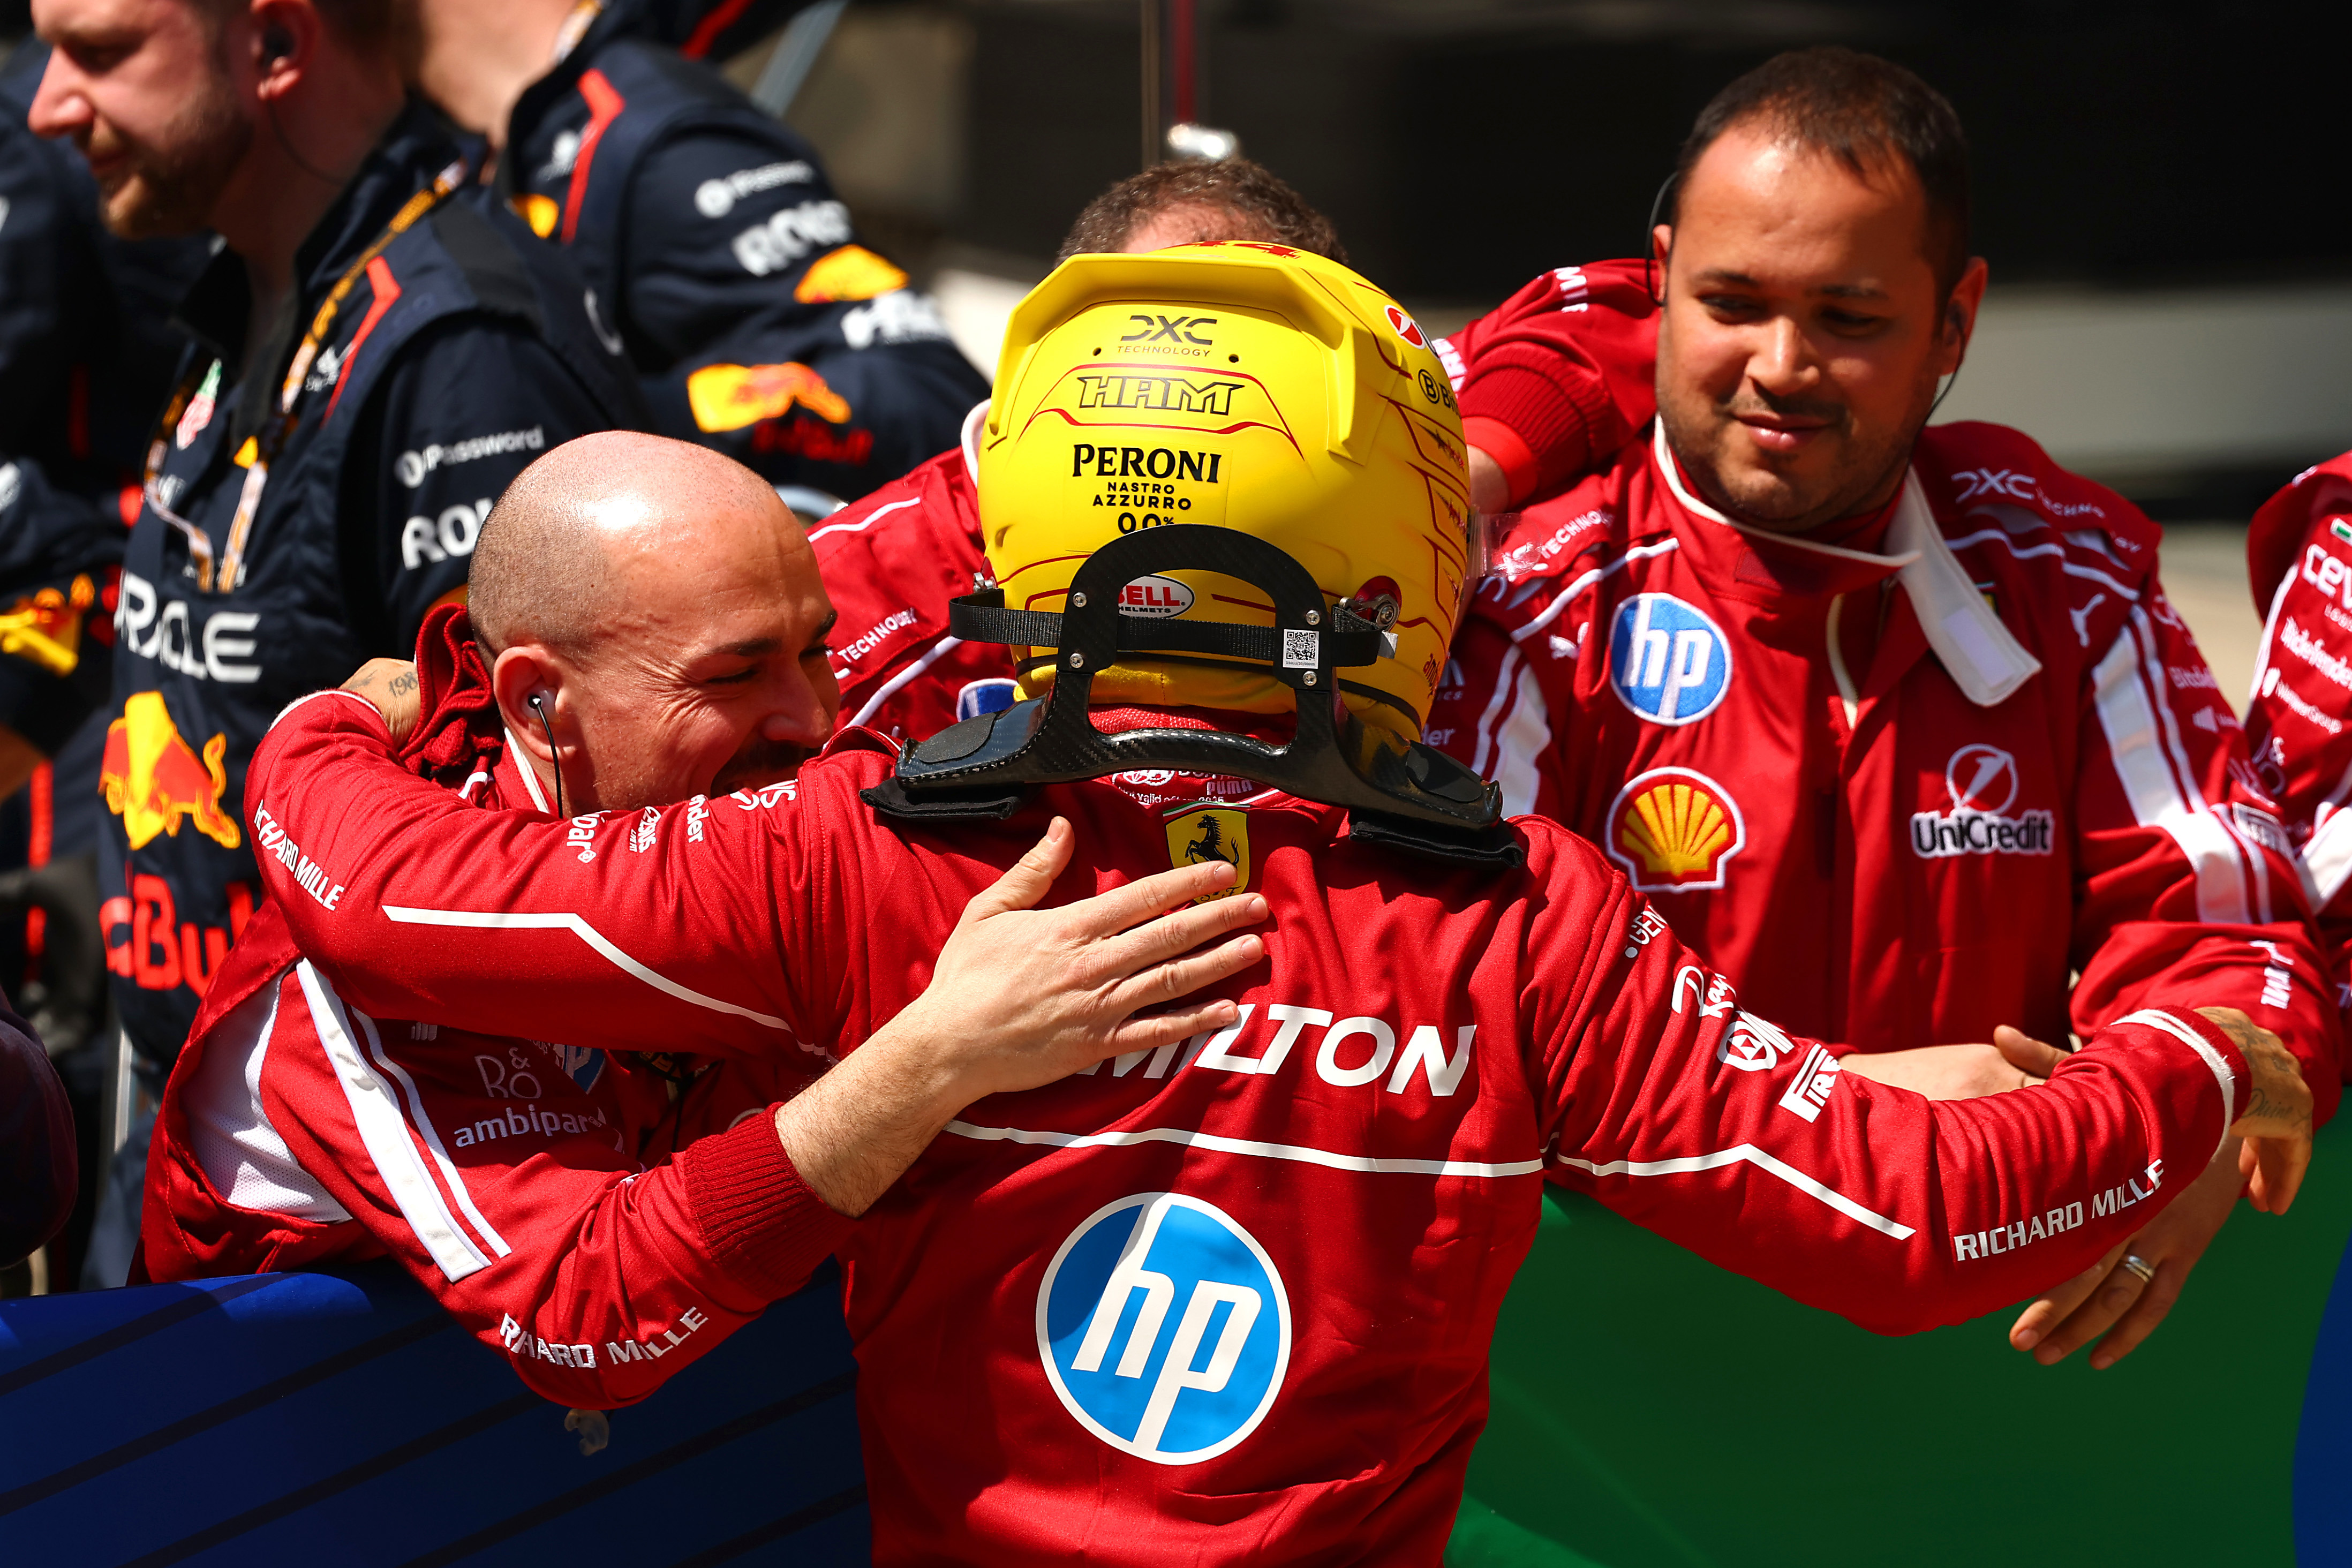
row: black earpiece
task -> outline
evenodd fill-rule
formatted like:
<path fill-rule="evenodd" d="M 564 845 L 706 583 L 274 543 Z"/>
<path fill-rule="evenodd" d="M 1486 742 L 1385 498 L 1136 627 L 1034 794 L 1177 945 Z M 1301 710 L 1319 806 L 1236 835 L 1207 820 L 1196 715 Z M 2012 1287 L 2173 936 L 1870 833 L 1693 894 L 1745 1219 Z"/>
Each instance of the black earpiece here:
<path fill-rule="evenodd" d="M 293 40 L 282 25 L 272 24 L 265 29 L 262 38 L 262 60 L 265 65 L 286 58 L 295 52 Z"/>
<path fill-rule="evenodd" d="M 1671 173 L 1661 184 L 1654 200 L 1643 242 L 1645 291 L 1654 305 L 1664 308 L 1663 281 L 1656 269 L 1654 232 L 1671 208 L 1678 175 Z"/>
<path fill-rule="evenodd" d="M 536 691 L 526 700 L 541 720 L 551 752 L 551 766 L 553 772 L 556 814 L 559 818 L 564 817 L 561 761 L 546 707 L 548 693 Z"/>

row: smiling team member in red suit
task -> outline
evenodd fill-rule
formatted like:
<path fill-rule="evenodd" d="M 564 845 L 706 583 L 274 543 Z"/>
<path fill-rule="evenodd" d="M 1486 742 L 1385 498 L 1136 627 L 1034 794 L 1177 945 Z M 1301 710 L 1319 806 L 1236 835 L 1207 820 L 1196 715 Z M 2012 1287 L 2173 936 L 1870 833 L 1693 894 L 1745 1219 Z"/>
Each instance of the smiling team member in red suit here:
<path fill-rule="evenodd" d="M 1702 112 L 1678 162 L 1652 259 L 1559 268 L 1448 342 L 1481 506 L 1522 509 L 1460 641 L 1432 736 L 1502 787 L 1507 807 L 1549 814 L 1590 837 L 1699 951 L 1788 1025 L 1879 1053 L 1991 1040 L 2004 1028 L 2058 1042 L 2158 1000 L 2238 1007 L 2286 1039 L 2332 1106 L 2340 1023 L 2294 858 L 2270 799 L 2251 784 L 2242 734 L 2157 575 L 2158 530 L 2120 496 L 2061 469 L 2025 435 L 1983 423 L 1926 427 L 1939 380 L 1959 367 L 1988 274 L 1969 254 L 1967 144 L 1949 104 L 1906 69 L 1848 50 L 1785 54 L 1730 85 Z M 2207 1172 L 2167 1170 L 2189 1193 L 2088 1273 L 2027 1310 L 2011 1342 L 2052 1362 L 2111 1327 L 2094 1364 L 2125 1354 L 2158 1322 L 2241 1190 L 2235 1153 L 2226 1149 Z M 1953 1059 L 2015 1076 L 1996 1052 L 1848 1061 L 1933 1089 Z"/>

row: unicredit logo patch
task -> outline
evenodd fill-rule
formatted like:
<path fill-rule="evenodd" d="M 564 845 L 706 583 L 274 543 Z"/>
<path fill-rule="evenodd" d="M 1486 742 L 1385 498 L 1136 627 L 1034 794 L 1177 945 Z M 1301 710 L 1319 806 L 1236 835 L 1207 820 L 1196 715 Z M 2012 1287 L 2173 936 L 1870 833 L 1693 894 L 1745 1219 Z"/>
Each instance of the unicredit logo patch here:
<path fill-rule="evenodd" d="M 1911 820 L 1913 848 L 1922 858 L 1945 858 L 1972 854 L 2050 854 L 2054 829 L 2054 814 L 2043 808 L 2011 813 L 2022 788 L 2013 754 L 1988 744 L 1975 742 L 1953 752 L 1945 771 L 1945 789 L 1950 804 L 1948 810 L 1916 812 Z"/>

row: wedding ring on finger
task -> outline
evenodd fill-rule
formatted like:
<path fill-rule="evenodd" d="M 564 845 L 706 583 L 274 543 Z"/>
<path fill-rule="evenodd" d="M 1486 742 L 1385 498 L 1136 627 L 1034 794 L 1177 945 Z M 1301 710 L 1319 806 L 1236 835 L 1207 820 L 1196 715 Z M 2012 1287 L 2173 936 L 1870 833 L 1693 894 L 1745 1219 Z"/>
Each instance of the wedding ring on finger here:
<path fill-rule="evenodd" d="M 2119 1266 L 2122 1269 L 2133 1275 L 2144 1285 L 2152 1282 L 2156 1273 L 2155 1267 L 2136 1254 L 2126 1254 Z"/>

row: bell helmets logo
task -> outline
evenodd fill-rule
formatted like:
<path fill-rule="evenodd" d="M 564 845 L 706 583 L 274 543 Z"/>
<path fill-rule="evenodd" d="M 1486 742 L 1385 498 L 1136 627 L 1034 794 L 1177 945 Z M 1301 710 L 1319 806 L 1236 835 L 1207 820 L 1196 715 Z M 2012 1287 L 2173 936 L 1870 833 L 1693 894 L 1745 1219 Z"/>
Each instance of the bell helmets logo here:
<path fill-rule="evenodd" d="M 2045 808 L 2012 813 L 2022 787 L 2014 754 L 1989 744 L 1974 743 L 1957 749 L 1946 766 L 1944 781 L 1949 809 L 1915 813 L 1910 820 L 1913 848 L 1921 858 L 1942 858 L 1966 855 L 2012 854 L 2050 855 L 2054 830 L 2054 815 Z"/>
<path fill-rule="evenodd" d="M 1035 1319 L 1040 1361 L 1061 1403 L 1087 1431 L 1121 1452 L 1160 1465 L 1192 1465 L 1221 1456 L 1248 1437 L 1263 1422 L 1280 1392 L 1294 1336 L 1284 1283 L 1264 1247 L 1231 1216 L 1205 1201 L 1171 1193 L 1144 1193 L 1110 1203 L 1082 1222 L 1054 1255 L 1040 1287 Z"/>
<path fill-rule="evenodd" d="M 1124 616 L 1150 618 L 1173 617 L 1191 608 L 1195 600 L 1193 591 L 1181 581 L 1160 575 L 1147 575 L 1132 580 L 1122 588 L 1118 604 L 1118 612 Z"/>
<path fill-rule="evenodd" d="M 226 736 L 218 733 L 205 742 L 201 756 L 181 737 L 159 691 L 135 693 L 126 700 L 123 714 L 109 725 L 101 762 L 100 790 L 108 810 L 122 817 L 129 848 L 138 850 L 163 833 L 176 837 L 184 822 L 225 848 L 235 849 L 242 843 L 239 827 L 220 804 L 227 787 L 224 766 Z"/>
<path fill-rule="evenodd" d="M 1744 819 L 1730 792 L 1706 775 L 1686 768 L 1666 766 L 1640 773 L 1619 792 L 1608 813 L 1605 851 L 1625 869 L 1636 889 L 1654 893 L 1722 889 L 1728 860 L 1745 846 Z"/>
<path fill-rule="evenodd" d="M 1416 348 L 1427 348 L 1427 340 L 1416 322 L 1404 311 L 1394 304 L 1385 307 L 1385 314 L 1391 327 L 1402 341 Z"/>
<path fill-rule="evenodd" d="M 1653 722 L 1678 726 L 1702 720 L 1720 706 L 1733 678 L 1729 640 L 1706 613 L 1670 595 L 1652 593 L 1633 595 L 1620 605 L 1613 617 L 1610 647 L 1610 681 L 1621 700 L 1637 715 Z"/>

